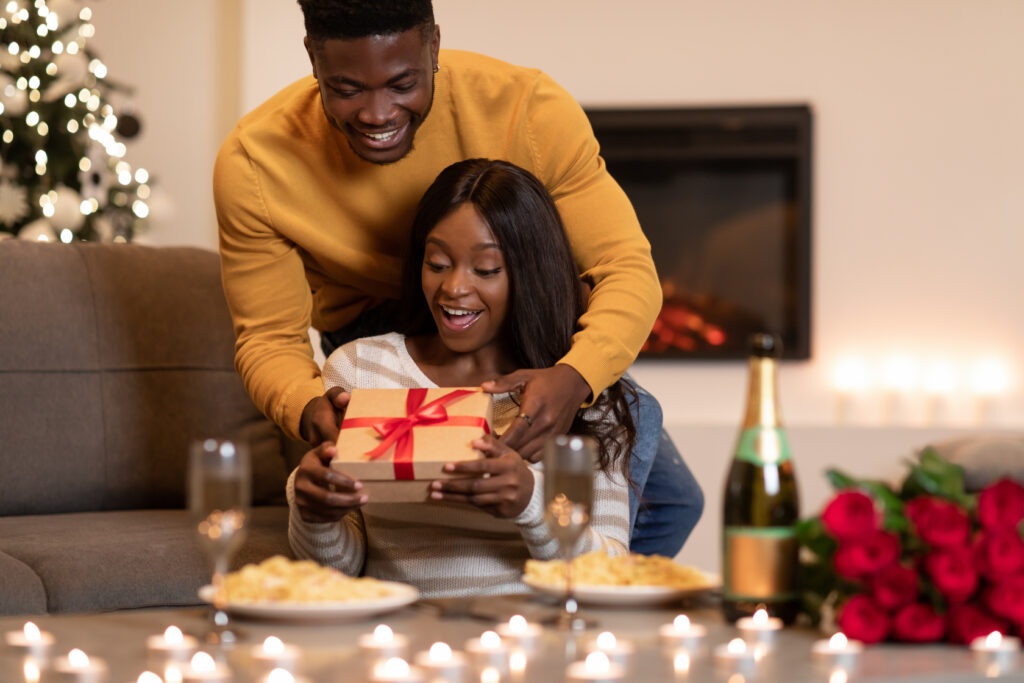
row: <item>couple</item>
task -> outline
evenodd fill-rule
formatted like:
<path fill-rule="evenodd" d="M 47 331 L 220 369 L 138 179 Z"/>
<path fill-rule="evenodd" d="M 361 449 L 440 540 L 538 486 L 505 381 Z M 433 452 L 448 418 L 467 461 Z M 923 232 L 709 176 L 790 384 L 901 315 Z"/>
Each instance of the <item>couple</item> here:
<path fill-rule="evenodd" d="M 440 34 L 429 1 L 364 3 L 351 0 L 301 0 L 313 76 L 291 85 L 241 121 L 218 154 L 215 181 L 225 291 L 238 334 L 236 365 L 257 405 L 288 432 L 315 445 L 334 440 L 346 397 L 337 388 L 326 390 L 305 335 L 311 320 L 329 342 L 397 329 L 386 300 L 398 298 L 401 266 L 418 200 L 444 167 L 471 157 L 504 158 L 533 173 L 554 200 L 582 278 L 592 289 L 585 312 L 569 326 L 570 345 L 545 349 L 544 362 L 495 356 L 486 368 L 469 361 L 448 369 L 442 350 L 451 351 L 439 333 L 432 343 L 409 342 L 415 377 L 447 384 L 452 376 L 498 380 L 483 387 L 499 396 L 514 389 L 519 402 L 511 423 L 481 463 L 508 467 L 502 482 L 513 480 L 523 515 L 529 512 L 527 461 L 536 461 L 546 437 L 570 430 L 582 404 L 602 395 L 631 364 L 658 310 L 660 295 L 648 247 L 625 196 L 606 172 L 584 114 L 571 98 L 543 74 L 468 53 L 439 50 Z M 661 431 L 658 407 L 642 390 L 636 407 L 637 442 L 629 472 L 643 496 L 630 495 L 629 525 L 636 529 L 617 538 L 638 551 L 674 555 L 698 518 L 703 503 L 696 483 Z M 362 497 L 342 483 L 333 494 L 313 472 L 325 447 L 308 455 L 296 477 L 307 524 L 340 516 Z M 475 309 L 441 310 L 440 328 L 478 328 L 489 319 Z M 549 285 L 516 284 L 513 271 L 506 304 L 511 307 L 549 296 Z M 436 541 L 432 552 L 473 556 L 479 548 L 462 537 Z M 415 263 L 417 300 L 433 274 L 420 256 Z M 507 259 L 524 252 L 493 234 L 506 270 L 516 271 Z M 354 512 L 333 525 L 339 535 L 366 521 Z M 406 521 L 383 518 L 381 528 L 402 530 Z M 396 336 L 373 341 L 402 352 Z M 543 341 L 556 330 L 529 333 L 530 343 Z M 360 358 L 351 371 L 369 373 L 372 365 Z M 406 559 L 415 559 L 404 546 L 387 550 Z M 655 484 L 677 493 L 651 496 Z M 442 498 L 461 494 L 457 491 L 441 490 Z"/>

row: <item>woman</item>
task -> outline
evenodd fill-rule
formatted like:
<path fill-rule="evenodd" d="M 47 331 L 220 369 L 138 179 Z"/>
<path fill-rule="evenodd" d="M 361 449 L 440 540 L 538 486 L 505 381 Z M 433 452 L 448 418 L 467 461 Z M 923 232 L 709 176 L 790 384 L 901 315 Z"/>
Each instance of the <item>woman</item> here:
<path fill-rule="evenodd" d="M 474 385 L 521 367 L 548 367 L 566 354 L 586 302 L 559 215 L 549 194 L 533 175 L 507 162 L 473 159 L 454 164 L 443 171 L 422 198 L 415 217 L 403 276 L 406 334 L 394 333 L 357 340 L 334 351 L 323 367 L 327 387 L 396 388 Z M 327 467 L 336 450 L 330 443 L 308 452 L 289 481 L 290 541 L 297 556 L 312 559 L 351 574 L 412 583 L 427 597 L 507 593 L 524 590 L 519 580 L 526 558 L 549 559 L 558 556 L 558 545 L 543 522 L 543 471 L 490 435 L 474 443 L 484 456 L 480 460 L 447 464 L 446 470 L 457 477 L 432 482 L 430 503 L 374 505 L 355 480 Z M 623 384 L 617 382 L 576 418 L 572 432 L 594 435 L 600 447 L 590 528 L 577 546 L 579 553 L 604 547 L 611 554 L 625 553 L 628 542 L 628 455 L 636 437 Z M 499 434 L 515 419 L 529 419 L 520 413 L 513 394 L 495 396 L 494 427 Z"/>

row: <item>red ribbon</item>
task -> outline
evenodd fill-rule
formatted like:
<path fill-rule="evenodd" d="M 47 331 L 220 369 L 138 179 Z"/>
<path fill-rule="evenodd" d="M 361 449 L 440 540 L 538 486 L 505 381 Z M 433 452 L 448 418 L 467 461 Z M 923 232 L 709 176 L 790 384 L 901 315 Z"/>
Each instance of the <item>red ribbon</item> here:
<path fill-rule="evenodd" d="M 424 388 L 408 389 L 406 400 L 406 416 L 390 418 L 370 417 L 345 418 L 340 429 L 371 427 L 382 437 L 381 443 L 366 453 L 371 460 L 380 458 L 394 443 L 395 449 L 393 461 L 396 480 L 414 480 L 413 455 L 413 428 L 420 426 L 461 426 L 480 427 L 489 434 L 489 426 L 484 418 L 476 416 L 448 416 L 445 406 L 475 392 L 471 390 L 455 390 L 423 406 L 428 390 Z"/>

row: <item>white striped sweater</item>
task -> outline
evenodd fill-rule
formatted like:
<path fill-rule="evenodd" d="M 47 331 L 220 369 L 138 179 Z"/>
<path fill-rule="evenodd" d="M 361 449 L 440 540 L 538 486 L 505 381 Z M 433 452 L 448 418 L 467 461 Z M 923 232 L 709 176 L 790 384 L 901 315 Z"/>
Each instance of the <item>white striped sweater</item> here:
<path fill-rule="evenodd" d="M 530 465 L 534 476 L 534 490 L 526 509 L 514 519 L 503 520 L 471 507 L 443 503 L 367 504 L 336 523 L 310 523 L 302 520 L 294 501 L 294 471 L 286 484 L 289 507 L 289 543 L 298 558 L 314 560 L 353 576 L 363 575 L 415 585 L 424 597 L 450 597 L 524 592 L 528 589 L 520 580 L 526 558 L 548 560 L 559 556 L 558 544 L 543 522 L 543 469 L 541 464 Z M 324 386 L 352 388 L 436 388 L 409 355 L 403 336 L 395 333 L 353 341 L 332 352 L 324 367 Z M 599 471 L 595 474 L 592 523 L 576 547 L 578 553 L 604 548 L 611 555 L 625 554 L 628 541 L 628 494 L 624 478 L 617 473 L 609 476 Z M 518 414 L 518 407 L 510 395 L 495 396 L 494 429 L 500 434 Z"/>

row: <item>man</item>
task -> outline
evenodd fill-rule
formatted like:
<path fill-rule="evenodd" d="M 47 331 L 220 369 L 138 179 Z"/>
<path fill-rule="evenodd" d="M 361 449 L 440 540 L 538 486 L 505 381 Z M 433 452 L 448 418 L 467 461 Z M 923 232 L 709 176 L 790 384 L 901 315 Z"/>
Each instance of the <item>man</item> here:
<path fill-rule="evenodd" d="M 402 253 L 416 202 L 441 169 L 458 160 L 474 157 L 504 158 L 533 172 L 554 196 L 592 299 L 570 352 L 552 368 L 522 369 L 483 385 L 490 392 L 520 392 L 521 416 L 501 438 L 528 459 L 538 460 L 545 439 L 567 430 L 577 410 L 620 376 L 633 361 L 661 305 L 660 289 L 647 243 L 627 198 L 605 169 L 585 115 L 572 98 L 544 74 L 466 52 L 442 51 L 430 1 L 299 0 L 307 26 L 305 44 L 314 74 L 287 87 L 240 121 L 219 152 L 214 178 L 224 289 L 237 331 L 236 366 L 256 404 L 289 434 L 315 444 L 335 440 L 348 395 L 336 390 L 325 392 L 306 332 L 311 325 L 324 332 L 325 352 L 352 338 L 395 329 L 389 301 L 397 296 Z M 643 488 L 647 470 L 661 461 L 675 472 L 651 478 L 671 491 L 651 497 L 644 512 L 631 500 L 631 518 L 653 516 L 638 527 L 658 531 L 650 545 L 633 538 L 637 550 L 674 555 L 698 519 L 703 501 L 698 487 L 669 441 L 668 459 L 653 459 L 661 412 L 655 407 L 638 413 L 641 445 L 634 455 L 634 480 Z M 324 516 L 336 518 L 358 499 L 354 481 L 332 481 L 326 466 L 316 489 Z M 664 505 L 670 519 L 658 519 L 658 505 Z"/>

